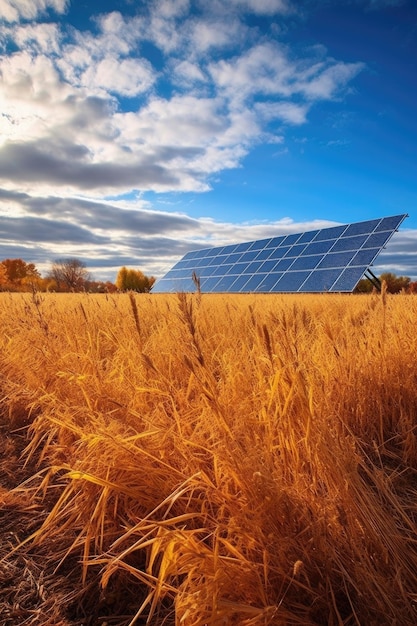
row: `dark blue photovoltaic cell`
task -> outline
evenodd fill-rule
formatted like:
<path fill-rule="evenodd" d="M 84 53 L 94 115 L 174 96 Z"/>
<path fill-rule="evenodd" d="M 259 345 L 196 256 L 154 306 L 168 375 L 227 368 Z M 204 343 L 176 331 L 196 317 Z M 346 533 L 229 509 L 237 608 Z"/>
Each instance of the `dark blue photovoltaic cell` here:
<path fill-rule="evenodd" d="M 362 277 L 364 273 L 363 268 L 357 267 L 352 267 L 344 270 L 338 279 L 334 284 L 331 291 L 352 292 L 358 282 Z"/>
<path fill-rule="evenodd" d="M 262 274 L 258 273 L 258 274 L 251 275 L 246 285 L 245 286 L 245 291 L 255 291 L 260 284 L 262 280 L 266 278 L 266 274 Z"/>
<path fill-rule="evenodd" d="M 292 291 L 298 291 L 302 284 L 310 274 L 310 271 L 294 271 L 296 272 L 289 271 L 283 275 L 276 285 L 279 291 L 291 292 Z"/>
<path fill-rule="evenodd" d="M 272 240 L 268 239 L 266 240 L 262 240 L 254 241 L 250 247 L 251 252 L 252 251 L 255 250 L 259 250 L 264 249 L 267 244 Z"/>
<path fill-rule="evenodd" d="M 215 286 L 216 286 L 220 279 L 217 275 L 216 277 L 210 277 L 201 281 L 201 289 L 202 289 L 206 292 L 211 292 Z"/>
<path fill-rule="evenodd" d="M 260 251 L 259 251 L 256 257 L 257 262 L 258 261 L 261 260 L 265 260 L 270 256 L 271 252 L 271 250 L 269 249 L 264 249 Z"/>
<path fill-rule="evenodd" d="M 264 247 L 266 248 L 274 248 L 279 246 L 280 245 L 281 245 L 285 238 L 283 235 L 282 237 L 278 237 L 271 239 L 269 243 Z"/>
<path fill-rule="evenodd" d="M 377 248 L 370 248 L 365 250 L 361 250 L 355 254 L 350 264 L 351 265 L 367 266 L 371 264 L 381 249 Z"/>
<path fill-rule="evenodd" d="M 248 250 L 251 244 L 251 242 L 247 242 L 239 244 L 238 244 L 235 250 L 235 252 L 244 252 Z"/>
<path fill-rule="evenodd" d="M 184 291 L 193 291 L 195 290 L 195 286 L 191 278 L 185 278 L 181 279 L 174 279 L 172 282 L 175 287 L 175 291 L 177 291 L 180 285 L 180 289 Z"/>
<path fill-rule="evenodd" d="M 320 231 L 316 230 L 312 231 L 308 231 L 302 234 L 298 241 L 297 242 L 298 244 L 305 243 L 312 241 L 317 235 Z"/>
<path fill-rule="evenodd" d="M 232 244 L 216 248 L 207 248 L 189 252 L 155 284 L 153 292 L 196 291 L 196 285 L 192 278 L 194 271 L 199 280 L 202 293 L 225 292 L 235 293 L 244 292 L 351 292 L 405 218 L 406 214 L 341 226 L 238 244 Z"/>
<path fill-rule="evenodd" d="M 275 260 L 267 260 L 262 263 L 260 268 L 259 271 L 263 273 L 264 272 L 268 273 L 272 271 L 275 267 L 277 265 L 277 261 Z"/>
<path fill-rule="evenodd" d="M 224 276 L 216 285 L 216 291 L 222 292 L 224 291 L 228 291 L 236 280 L 236 276 Z"/>
<path fill-rule="evenodd" d="M 360 222 L 349 225 L 345 231 L 344 236 L 348 237 L 368 233 L 373 232 L 374 228 L 378 226 L 380 220 L 372 220 L 370 221 Z"/>
<path fill-rule="evenodd" d="M 216 267 L 214 269 L 212 273 L 212 276 L 221 275 L 223 275 L 227 273 L 227 271 L 232 269 L 233 265 L 231 264 L 224 264 Z"/>
<path fill-rule="evenodd" d="M 175 266 L 175 269 L 180 269 L 187 268 L 187 265 L 188 261 L 183 259 Z"/>
<path fill-rule="evenodd" d="M 296 234 L 289 235 L 287 236 L 284 241 L 281 245 L 287 246 L 291 246 L 295 244 L 298 240 L 300 237 L 300 233 Z"/>
<path fill-rule="evenodd" d="M 235 281 L 233 283 L 231 289 L 234 292 L 239 292 L 246 291 L 245 286 L 249 279 L 249 275 L 243 275 L 238 277 L 237 277 Z"/>
<path fill-rule="evenodd" d="M 172 268 L 164 277 L 164 279 L 170 280 L 177 275 L 178 271 L 179 270 L 173 269 Z"/>
<path fill-rule="evenodd" d="M 340 252 L 336 253 L 330 252 L 323 257 L 321 262 L 317 266 L 318 269 L 329 268 L 335 268 L 346 267 L 349 263 L 356 252 L 354 251 L 350 251 L 346 252 Z"/>
<path fill-rule="evenodd" d="M 284 255 L 286 251 L 284 248 L 278 248 L 272 250 L 270 255 L 269 258 L 277 260 L 282 258 Z"/>
<path fill-rule="evenodd" d="M 333 240 L 324 240 L 326 241 L 314 242 L 310 243 L 305 249 L 303 253 L 304 255 L 317 254 L 322 254 L 329 251 L 332 246 L 334 245 L 335 241 Z"/>
<path fill-rule="evenodd" d="M 214 269 L 215 271 L 216 266 L 212 266 L 214 267 L 209 267 L 203 268 L 198 272 L 198 276 L 203 277 L 208 277 L 212 276 Z"/>
<path fill-rule="evenodd" d="M 248 272 L 251 273 L 255 273 L 259 271 L 261 266 L 263 262 L 261 261 L 255 261 L 251 263 L 250 263 L 248 267 Z"/>
<path fill-rule="evenodd" d="M 173 286 L 172 281 L 164 277 L 158 280 L 158 285 L 162 293 L 163 292 L 170 292 Z"/>
<path fill-rule="evenodd" d="M 223 247 L 219 248 L 212 248 L 207 250 L 206 256 L 209 257 L 213 257 L 221 255 L 223 252 Z"/>
<path fill-rule="evenodd" d="M 332 252 L 336 252 L 343 251 L 347 250 L 356 251 L 364 244 L 367 238 L 367 235 L 360 235 L 351 237 L 346 237 L 341 238 L 335 242 L 332 248 Z"/>
<path fill-rule="evenodd" d="M 323 292 L 330 291 L 334 283 L 340 274 L 340 269 L 326 269 L 324 270 L 319 270 L 312 272 L 308 278 L 303 285 L 303 291 L 308 292 Z"/>
<path fill-rule="evenodd" d="M 302 256 L 295 259 L 291 267 L 292 270 L 314 269 L 322 259 L 322 255 L 312 255 L 308 256 Z"/>
<path fill-rule="evenodd" d="M 275 271 L 284 271 L 288 269 L 293 264 L 294 260 L 295 259 L 289 258 L 285 258 L 278 261 L 275 267 Z"/>
<path fill-rule="evenodd" d="M 375 228 L 375 232 L 376 232 L 384 230 L 392 231 L 397 229 L 399 225 L 403 220 L 404 216 L 400 215 L 396 215 L 398 216 L 387 217 L 382 219 L 379 225 Z"/>
<path fill-rule="evenodd" d="M 332 239 L 334 240 L 338 238 L 343 234 L 346 229 L 346 225 L 343 226 L 333 227 L 319 231 L 314 240 L 314 241 L 318 241 L 328 239 Z"/>
<path fill-rule="evenodd" d="M 249 264 L 247 263 L 237 263 L 233 265 L 231 269 L 227 271 L 227 274 L 230 274 L 239 275 L 244 272 L 247 268 Z"/>
<path fill-rule="evenodd" d="M 241 261 L 252 261 L 256 258 L 259 253 L 259 250 L 251 250 L 242 254 Z"/>
<path fill-rule="evenodd" d="M 214 254 L 213 256 L 207 257 L 207 265 L 212 265 L 216 266 L 220 263 L 222 264 L 225 258 L 223 255 L 215 256 Z"/>
<path fill-rule="evenodd" d="M 390 237 L 391 234 L 386 232 L 379 232 L 370 235 L 365 243 L 364 242 L 363 248 L 382 247 Z"/>
<path fill-rule="evenodd" d="M 228 256 L 226 260 L 227 263 L 237 263 L 241 260 L 242 254 L 243 253 L 233 253 Z"/>
<path fill-rule="evenodd" d="M 291 254 L 289 254 L 286 256 L 298 257 L 303 253 L 307 246 L 307 244 L 306 243 L 302 244 L 298 244 L 298 243 L 294 245 L 293 245 L 291 249 Z"/>
<path fill-rule="evenodd" d="M 274 274 L 268 274 L 263 278 L 261 282 L 256 289 L 256 291 L 261 292 L 270 292 L 274 287 L 274 286 L 282 275 L 273 273 Z"/>

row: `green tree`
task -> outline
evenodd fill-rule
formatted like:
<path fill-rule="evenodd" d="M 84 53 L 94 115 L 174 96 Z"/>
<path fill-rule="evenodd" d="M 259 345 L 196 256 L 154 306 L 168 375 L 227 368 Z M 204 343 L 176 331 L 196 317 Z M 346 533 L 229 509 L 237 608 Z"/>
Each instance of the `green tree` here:
<path fill-rule="evenodd" d="M 119 291 L 135 291 L 141 293 L 149 293 L 151 290 L 155 281 L 155 277 L 147 277 L 144 273 L 139 270 L 129 269 L 124 266 L 119 270 L 116 280 L 116 285 Z"/>

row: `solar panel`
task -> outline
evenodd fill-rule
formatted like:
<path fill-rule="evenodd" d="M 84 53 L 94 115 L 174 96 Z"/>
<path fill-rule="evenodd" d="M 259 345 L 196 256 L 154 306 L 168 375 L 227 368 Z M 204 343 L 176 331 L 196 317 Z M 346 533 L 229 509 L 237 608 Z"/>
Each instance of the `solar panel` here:
<path fill-rule="evenodd" d="M 260 293 L 307 292 L 351 292 L 408 214 L 403 214 L 340 226 L 219 247 L 208 248 L 189 252 L 160 279 L 154 285 L 153 292 L 159 293 L 196 291 L 197 286 L 193 278 L 194 274 L 199 280 L 201 293 L 236 293 L 255 292 Z"/>

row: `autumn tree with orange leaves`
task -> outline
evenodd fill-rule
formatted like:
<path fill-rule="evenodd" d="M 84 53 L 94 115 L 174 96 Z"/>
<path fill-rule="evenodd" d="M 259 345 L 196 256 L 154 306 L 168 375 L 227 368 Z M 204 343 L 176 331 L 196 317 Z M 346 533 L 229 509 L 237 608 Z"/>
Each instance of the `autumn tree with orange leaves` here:
<path fill-rule="evenodd" d="M 151 290 L 155 281 L 155 277 L 149 277 L 139 270 L 131 269 L 123 267 L 119 271 L 116 280 L 116 286 L 121 291 L 135 291 L 141 293 L 149 293 Z"/>
<path fill-rule="evenodd" d="M 4 263 L 0 263 L 0 288 L 6 285 L 8 280 L 8 276 L 6 268 L 3 264 Z"/>
<path fill-rule="evenodd" d="M 39 272 L 33 263 L 28 263 L 19 258 L 15 259 L 5 259 L 0 264 L 0 286 L 4 289 L 15 291 L 24 291 L 34 287 L 38 288 L 39 284 L 42 280 Z"/>

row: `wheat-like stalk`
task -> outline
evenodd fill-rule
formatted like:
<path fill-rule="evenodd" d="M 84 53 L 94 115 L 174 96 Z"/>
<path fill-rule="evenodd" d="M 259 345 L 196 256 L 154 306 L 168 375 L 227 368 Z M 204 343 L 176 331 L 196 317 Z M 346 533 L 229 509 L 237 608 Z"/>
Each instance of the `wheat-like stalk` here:
<path fill-rule="evenodd" d="M 74 589 L 72 594 L 55 594 L 59 614 L 75 596 L 96 623 L 203 625 L 365 625 L 369 624 L 415 626 L 417 552 L 415 539 L 417 459 L 416 338 L 417 298 L 401 294 L 392 298 L 382 291 L 381 296 L 322 295 L 282 296 L 176 294 L 171 296 L 122 294 L 104 296 L 0 294 L 0 385 L 2 449 L 0 503 L 9 516 L 16 510 L 29 522 L 25 533 L 1 549 L 2 566 L 12 568 L 12 558 L 39 559 L 52 590 L 60 573 L 71 569 Z"/>

